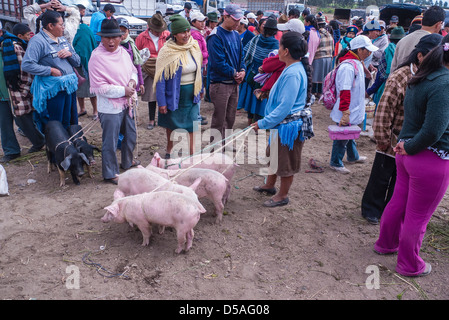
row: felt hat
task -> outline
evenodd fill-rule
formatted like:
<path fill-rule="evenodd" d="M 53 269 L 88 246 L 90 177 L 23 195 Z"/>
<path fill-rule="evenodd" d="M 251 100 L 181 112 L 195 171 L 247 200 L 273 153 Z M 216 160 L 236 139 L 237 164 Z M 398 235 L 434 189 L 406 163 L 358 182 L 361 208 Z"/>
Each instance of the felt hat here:
<path fill-rule="evenodd" d="M 123 35 L 123 32 L 119 29 L 119 24 L 116 19 L 112 18 L 113 19 L 104 19 L 101 24 L 101 28 L 99 32 L 96 34 L 102 37 L 118 37 Z"/>
<path fill-rule="evenodd" d="M 218 22 L 218 16 L 217 12 L 211 12 L 207 14 L 207 17 L 209 21 L 214 22 Z"/>
<path fill-rule="evenodd" d="M 399 26 L 400 27 L 396 27 L 391 30 L 390 39 L 396 40 L 398 39 L 402 39 L 406 35 L 404 30 L 403 27 Z"/>
<path fill-rule="evenodd" d="M 277 26 L 277 22 L 276 18 L 274 18 L 268 17 L 266 21 L 264 27 L 266 29 L 271 29 L 278 30 Z"/>
<path fill-rule="evenodd" d="M 148 21 L 148 28 L 156 32 L 161 32 L 166 30 L 167 29 L 167 25 L 163 18 L 160 14 L 154 14 Z"/>
<path fill-rule="evenodd" d="M 189 22 L 182 16 L 178 14 L 174 14 L 176 15 L 172 15 L 169 19 L 171 22 L 170 26 L 171 32 L 172 34 L 176 34 L 184 32 L 187 30 L 190 30 L 191 27 Z"/>

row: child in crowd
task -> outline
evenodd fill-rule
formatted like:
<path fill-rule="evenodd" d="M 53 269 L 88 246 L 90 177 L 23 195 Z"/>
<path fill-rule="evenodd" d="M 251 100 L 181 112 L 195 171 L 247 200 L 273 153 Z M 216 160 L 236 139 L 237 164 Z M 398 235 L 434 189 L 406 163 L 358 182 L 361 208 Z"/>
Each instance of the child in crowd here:
<path fill-rule="evenodd" d="M 333 121 L 341 126 L 356 125 L 360 124 L 364 120 L 365 112 L 365 81 L 364 70 L 362 62 L 374 51 L 379 49 L 372 44 L 368 37 L 361 35 L 350 41 L 350 49 L 343 50 L 337 58 L 337 62 L 341 64 L 338 69 L 335 80 L 338 98 L 330 115 Z M 351 172 L 343 165 L 343 159 L 346 152 L 348 163 L 364 163 L 367 158 L 358 154 L 355 140 L 334 140 L 332 150 L 330 164 L 330 168 L 340 173 L 347 174 Z M 344 60 L 352 60 L 352 63 L 345 63 Z M 353 65 L 357 66 L 357 71 L 356 69 Z"/>

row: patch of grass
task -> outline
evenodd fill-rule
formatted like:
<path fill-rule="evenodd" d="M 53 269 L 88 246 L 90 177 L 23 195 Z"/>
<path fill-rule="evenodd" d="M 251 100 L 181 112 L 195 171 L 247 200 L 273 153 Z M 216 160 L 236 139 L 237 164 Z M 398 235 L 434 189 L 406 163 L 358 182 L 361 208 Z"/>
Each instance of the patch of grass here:
<path fill-rule="evenodd" d="M 449 221 L 431 221 L 427 227 L 426 235 L 424 240 L 424 244 L 434 249 L 434 250 L 447 256 L 449 256 Z"/>

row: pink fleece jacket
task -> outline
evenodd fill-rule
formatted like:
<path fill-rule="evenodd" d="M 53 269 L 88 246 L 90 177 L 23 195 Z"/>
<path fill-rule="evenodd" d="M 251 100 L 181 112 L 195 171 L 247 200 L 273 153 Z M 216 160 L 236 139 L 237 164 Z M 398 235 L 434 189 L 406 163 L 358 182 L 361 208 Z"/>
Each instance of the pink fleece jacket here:
<path fill-rule="evenodd" d="M 199 29 L 191 28 L 191 35 L 198 43 L 200 47 L 203 57 L 203 67 L 207 65 L 208 60 L 208 56 L 207 45 L 204 37 Z"/>

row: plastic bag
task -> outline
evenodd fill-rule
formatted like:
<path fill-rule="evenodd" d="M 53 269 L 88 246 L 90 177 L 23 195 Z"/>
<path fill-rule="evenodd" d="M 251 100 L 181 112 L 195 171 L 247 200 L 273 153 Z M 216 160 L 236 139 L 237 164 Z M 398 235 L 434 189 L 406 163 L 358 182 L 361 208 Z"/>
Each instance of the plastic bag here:
<path fill-rule="evenodd" d="M 0 196 L 8 196 L 9 194 L 8 190 L 8 186 L 6 172 L 3 166 L 1 164 L 0 167 Z"/>

